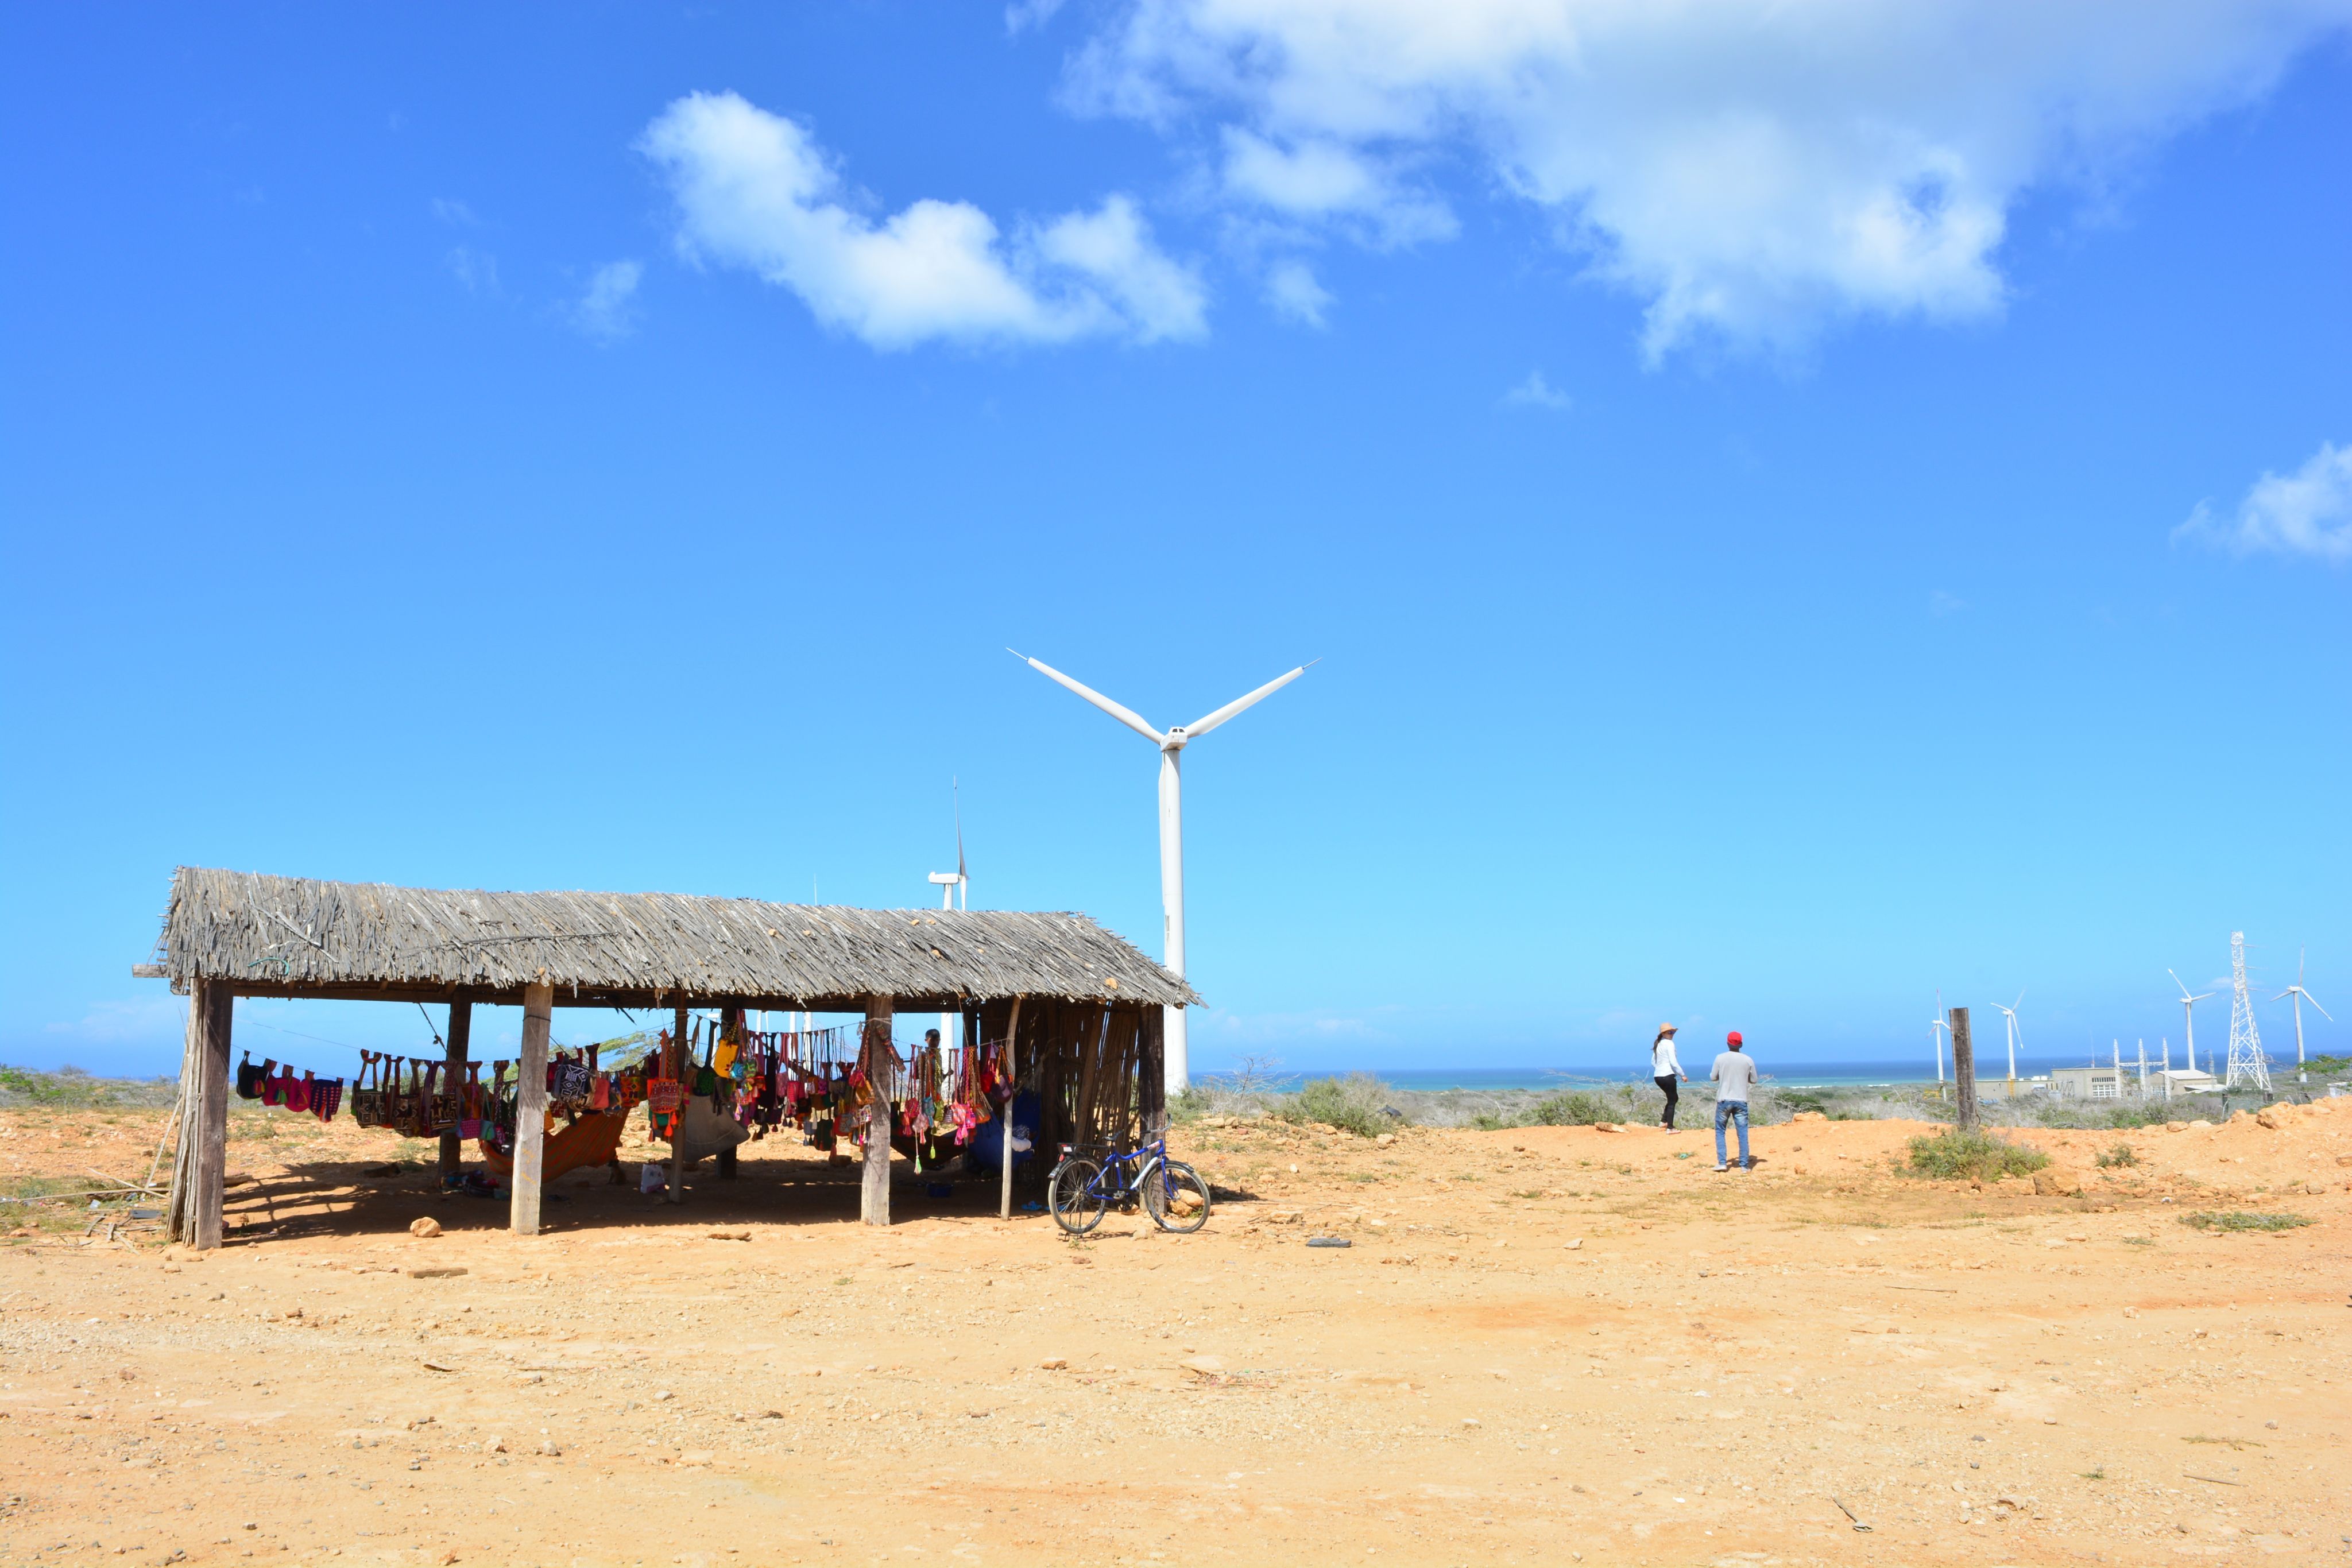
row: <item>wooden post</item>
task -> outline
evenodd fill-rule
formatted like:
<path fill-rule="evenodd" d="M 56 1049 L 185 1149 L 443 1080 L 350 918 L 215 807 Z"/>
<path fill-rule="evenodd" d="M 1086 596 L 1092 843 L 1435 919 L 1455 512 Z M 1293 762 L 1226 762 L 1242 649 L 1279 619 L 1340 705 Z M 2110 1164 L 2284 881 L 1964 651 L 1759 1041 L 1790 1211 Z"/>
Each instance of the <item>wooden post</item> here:
<path fill-rule="evenodd" d="M 518 1236 L 539 1234 L 542 1195 L 548 1063 L 552 996 L 551 984 L 528 984 L 524 990 L 524 1017 L 521 1033 L 516 1131 L 510 1197 L 510 1230 Z"/>
<path fill-rule="evenodd" d="M 1001 1155 L 1000 1218 L 1010 1218 L 1013 1165 L 1013 1111 L 1018 1097 L 1018 1029 L 1023 998 L 1016 996 L 1012 1004 L 1005 1041 L 1008 1079 L 1005 1103 L 1000 1114 Z M 1033 1155 L 1034 1151 L 1034 1133 L 1033 1129 Z"/>
<path fill-rule="evenodd" d="M 1973 1045 L 1968 1008 L 1953 1008 L 1949 1012 L 1957 1107 L 1956 1124 L 1963 1130 L 1973 1129 L 1978 1124 L 1978 1097 L 1973 1059 Z"/>
<path fill-rule="evenodd" d="M 866 1142 L 861 1192 L 861 1219 L 869 1226 L 887 1227 L 890 1224 L 890 1177 L 892 1106 L 888 1096 L 896 1057 L 891 1041 L 893 998 L 877 995 L 867 998 L 860 1059 L 872 1098 L 867 1108 Z"/>
<path fill-rule="evenodd" d="M 448 1092 L 457 1093 L 463 1082 L 470 1041 L 470 1001 L 461 998 L 450 1000 L 445 1043 L 445 1078 Z M 440 1134 L 439 1172 L 445 1186 L 452 1185 L 462 1168 L 462 1138 L 454 1124 Z"/>
<path fill-rule="evenodd" d="M 179 1157 L 175 1162 L 174 1192 L 168 1207 L 172 1236 L 200 1249 L 215 1249 L 222 1243 L 226 1168 L 226 1133 L 234 996 L 221 982 L 198 979 L 193 982 L 184 1064 L 184 1104 Z"/>
<path fill-rule="evenodd" d="M 688 1031 L 691 1019 L 688 1007 L 682 1002 L 675 1007 L 671 1052 L 683 1090 L 690 1090 L 692 1082 Z M 681 1099 L 664 1195 L 665 1203 L 675 1205 L 681 1203 L 684 1166 L 682 1159 L 684 1104 Z"/>
<path fill-rule="evenodd" d="M 1166 1099 L 1164 1027 L 1165 1009 L 1145 1009 L 1139 1017 L 1139 1033 L 1135 1055 L 1136 1095 L 1141 1142 L 1147 1144 L 1164 1135 L 1169 1124 Z"/>
<path fill-rule="evenodd" d="M 721 1009 L 721 1038 L 741 1048 L 745 1030 L 745 1009 L 738 1005 Z M 733 1180 L 738 1176 L 737 1148 L 731 1145 L 717 1152 L 715 1158 L 716 1175 L 721 1180 Z"/>

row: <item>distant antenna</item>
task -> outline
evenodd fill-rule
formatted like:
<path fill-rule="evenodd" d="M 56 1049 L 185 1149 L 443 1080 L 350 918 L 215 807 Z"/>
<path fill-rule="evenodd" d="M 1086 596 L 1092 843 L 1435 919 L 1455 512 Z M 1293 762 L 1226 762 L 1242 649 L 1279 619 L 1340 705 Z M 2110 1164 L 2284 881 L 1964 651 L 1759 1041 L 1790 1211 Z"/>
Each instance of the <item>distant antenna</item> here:
<path fill-rule="evenodd" d="M 2238 1085 L 2242 1079 L 2265 1092 L 2271 1092 L 2271 1082 L 2248 988 L 2242 932 L 2234 932 L 2231 936 L 2232 1006 L 2227 1064 L 2223 1083 L 2224 1091 Z"/>

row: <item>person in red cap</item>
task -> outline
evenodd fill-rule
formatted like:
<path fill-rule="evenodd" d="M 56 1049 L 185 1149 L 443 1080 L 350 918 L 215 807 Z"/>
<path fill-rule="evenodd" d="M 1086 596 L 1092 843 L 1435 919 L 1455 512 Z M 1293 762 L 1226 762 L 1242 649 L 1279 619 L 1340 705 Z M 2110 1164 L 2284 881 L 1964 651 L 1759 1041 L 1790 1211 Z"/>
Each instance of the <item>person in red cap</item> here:
<path fill-rule="evenodd" d="M 1727 1035 L 1727 1049 L 1715 1059 L 1710 1076 L 1717 1085 L 1715 1132 L 1718 1173 L 1727 1169 L 1725 1133 L 1727 1123 L 1736 1121 L 1741 1170 L 1753 1169 L 1749 1144 L 1749 1097 L 1759 1076 L 1753 1060 L 1744 1054 L 1742 1035 L 1735 1030 Z"/>

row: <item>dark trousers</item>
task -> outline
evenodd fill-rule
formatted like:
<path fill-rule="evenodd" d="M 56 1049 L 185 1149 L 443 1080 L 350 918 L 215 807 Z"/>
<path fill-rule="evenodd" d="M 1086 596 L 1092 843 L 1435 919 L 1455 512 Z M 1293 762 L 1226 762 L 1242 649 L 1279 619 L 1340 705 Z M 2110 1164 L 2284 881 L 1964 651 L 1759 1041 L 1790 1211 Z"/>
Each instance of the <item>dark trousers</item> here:
<path fill-rule="evenodd" d="M 1674 1129 L 1678 1102 L 1677 1080 L 1674 1074 L 1656 1076 L 1654 1082 L 1664 1095 L 1664 1103 L 1662 1125 L 1668 1129 Z"/>

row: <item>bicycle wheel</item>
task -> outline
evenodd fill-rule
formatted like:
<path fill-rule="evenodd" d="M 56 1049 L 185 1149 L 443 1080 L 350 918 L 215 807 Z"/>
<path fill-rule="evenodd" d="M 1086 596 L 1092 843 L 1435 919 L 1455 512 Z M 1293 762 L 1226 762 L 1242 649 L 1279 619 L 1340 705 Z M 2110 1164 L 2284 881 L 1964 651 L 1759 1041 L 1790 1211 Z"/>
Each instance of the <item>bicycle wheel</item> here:
<path fill-rule="evenodd" d="M 1156 1225 L 1164 1229 L 1179 1233 L 1194 1233 L 1205 1224 L 1211 1210 L 1211 1194 L 1207 1184 L 1189 1164 L 1170 1161 L 1165 1163 L 1146 1176 L 1143 1186 L 1144 1207 Z"/>
<path fill-rule="evenodd" d="M 1056 1166 L 1049 1184 L 1049 1209 L 1057 1224 L 1068 1234 L 1083 1235 L 1099 1224 L 1109 1205 L 1099 1186 L 1100 1167 L 1094 1160 L 1074 1156 Z"/>

